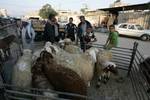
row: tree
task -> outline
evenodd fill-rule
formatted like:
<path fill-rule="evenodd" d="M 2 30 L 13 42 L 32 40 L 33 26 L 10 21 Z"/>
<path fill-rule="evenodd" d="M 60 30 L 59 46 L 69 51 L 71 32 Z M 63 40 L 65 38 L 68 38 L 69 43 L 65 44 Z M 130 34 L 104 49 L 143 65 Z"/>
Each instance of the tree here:
<path fill-rule="evenodd" d="M 43 19 L 47 19 L 48 18 L 50 14 L 56 16 L 57 14 L 57 12 L 52 8 L 50 4 L 47 4 L 45 5 L 41 8 L 39 12 L 39 16 L 43 18 Z"/>
<path fill-rule="evenodd" d="M 86 10 L 87 9 L 82 8 L 80 10 L 84 15 Z"/>
<path fill-rule="evenodd" d="M 83 14 L 86 14 L 86 12 L 88 9 L 88 8 L 87 4 L 83 4 L 84 8 L 83 6 L 80 10 Z"/>
<path fill-rule="evenodd" d="M 122 1 L 121 0 L 117 0 L 113 3 L 117 3 Z"/>

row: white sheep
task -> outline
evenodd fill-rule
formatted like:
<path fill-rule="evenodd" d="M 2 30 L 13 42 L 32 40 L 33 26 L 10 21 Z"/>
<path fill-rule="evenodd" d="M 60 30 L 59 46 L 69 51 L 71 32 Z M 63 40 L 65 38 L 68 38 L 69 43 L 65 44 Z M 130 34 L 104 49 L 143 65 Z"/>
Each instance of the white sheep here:
<path fill-rule="evenodd" d="M 88 57 L 85 58 L 89 58 L 92 62 L 92 63 L 94 66 L 97 61 L 97 55 L 100 50 L 100 49 L 92 47 L 92 48 L 86 50 L 84 54 L 88 56 Z"/>
<path fill-rule="evenodd" d="M 26 50 L 23 50 L 23 56 L 20 57 L 13 69 L 12 82 L 12 84 L 17 86 L 26 88 L 31 87 L 31 82 L 32 78 L 31 73 L 32 56 L 32 51 L 28 49 L 24 49 Z"/>
<path fill-rule="evenodd" d="M 45 50 L 50 53 L 55 53 L 55 54 L 59 52 L 59 50 L 57 46 L 56 45 L 52 45 L 52 43 L 50 42 L 46 42 L 43 48 L 41 49 L 36 50 L 33 54 L 32 59 L 34 62 L 39 56 L 40 58 L 40 53 Z"/>

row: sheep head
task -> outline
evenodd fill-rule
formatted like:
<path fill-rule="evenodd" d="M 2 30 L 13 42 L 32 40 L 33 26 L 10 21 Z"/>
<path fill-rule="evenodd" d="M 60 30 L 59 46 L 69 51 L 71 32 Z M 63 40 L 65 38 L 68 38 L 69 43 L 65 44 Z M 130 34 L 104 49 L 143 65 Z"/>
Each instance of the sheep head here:
<path fill-rule="evenodd" d="M 59 52 L 58 47 L 54 45 L 51 44 L 51 42 L 46 42 L 46 43 L 43 50 L 45 50 L 50 53 L 54 53 L 55 54 Z"/>
<path fill-rule="evenodd" d="M 97 55 L 99 51 L 99 49 L 95 48 L 91 48 L 87 50 L 86 49 L 85 54 L 90 57 L 94 64 L 95 63 L 97 62 Z"/>
<path fill-rule="evenodd" d="M 61 40 L 60 39 L 59 44 L 61 48 L 63 48 L 67 45 L 71 45 L 72 43 L 71 39 L 67 38 L 63 40 Z"/>

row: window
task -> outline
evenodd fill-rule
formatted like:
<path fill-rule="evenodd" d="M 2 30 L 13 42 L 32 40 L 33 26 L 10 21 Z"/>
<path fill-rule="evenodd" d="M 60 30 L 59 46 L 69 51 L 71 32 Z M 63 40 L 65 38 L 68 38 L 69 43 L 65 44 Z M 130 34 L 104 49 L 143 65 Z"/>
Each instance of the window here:
<path fill-rule="evenodd" d="M 122 28 L 127 29 L 127 24 L 122 24 L 124 25 L 120 25 L 119 28 Z"/>
<path fill-rule="evenodd" d="M 140 30 L 144 30 L 144 28 L 142 26 L 138 25 L 136 25 L 137 29 Z"/>
<path fill-rule="evenodd" d="M 129 25 L 128 29 L 130 29 L 135 30 L 135 26 L 133 25 Z"/>

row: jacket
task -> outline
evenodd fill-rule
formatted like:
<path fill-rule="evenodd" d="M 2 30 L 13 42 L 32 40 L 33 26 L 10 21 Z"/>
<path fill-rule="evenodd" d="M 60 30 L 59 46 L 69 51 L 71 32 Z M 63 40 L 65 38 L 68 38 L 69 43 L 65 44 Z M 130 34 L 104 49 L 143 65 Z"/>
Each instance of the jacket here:
<path fill-rule="evenodd" d="M 77 34 L 79 38 L 82 37 L 83 33 L 82 30 L 83 32 L 82 28 L 82 24 L 81 21 L 78 25 L 78 29 Z M 86 30 L 88 28 L 92 28 L 92 26 L 90 22 L 86 20 L 85 22 L 86 24 Z"/>

